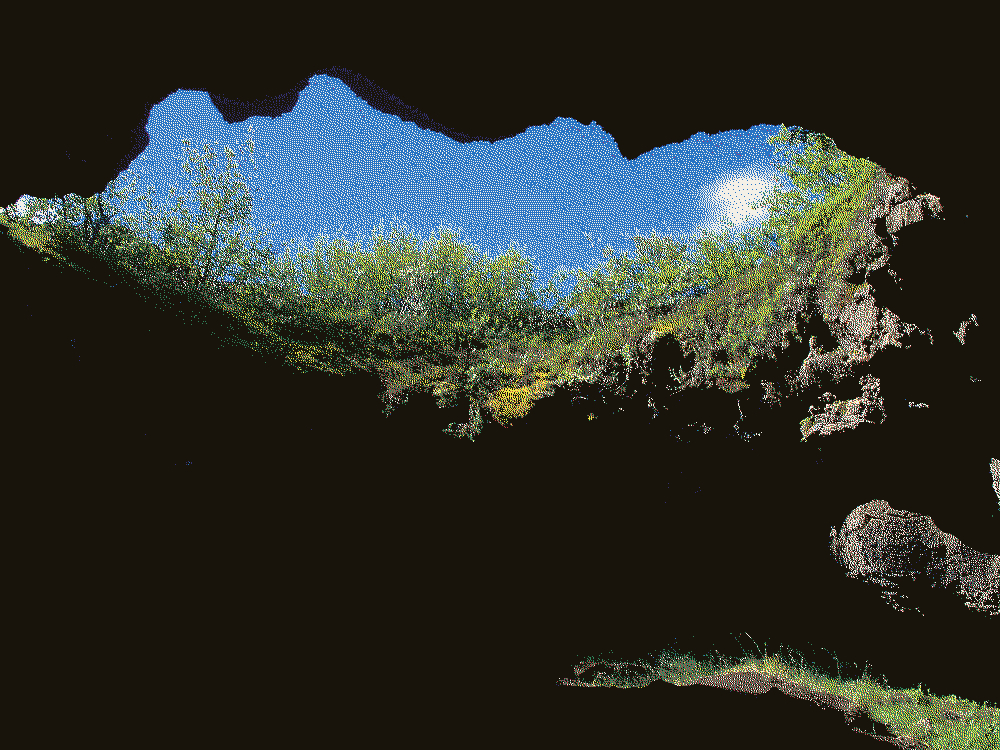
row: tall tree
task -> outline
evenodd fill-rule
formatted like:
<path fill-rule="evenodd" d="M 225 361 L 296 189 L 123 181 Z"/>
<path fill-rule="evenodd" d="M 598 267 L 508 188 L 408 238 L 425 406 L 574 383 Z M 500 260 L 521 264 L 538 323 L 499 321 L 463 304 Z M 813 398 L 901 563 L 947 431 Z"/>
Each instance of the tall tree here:
<path fill-rule="evenodd" d="M 134 228 L 162 246 L 186 281 L 198 288 L 221 285 L 231 279 L 239 287 L 274 281 L 271 271 L 280 272 L 271 244 L 265 241 L 266 231 L 254 232 L 252 217 L 253 202 L 247 180 L 239 170 L 236 151 L 224 146 L 225 167 L 217 164 L 217 153 L 206 141 L 201 152 L 186 139 L 182 142 L 186 156 L 182 168 L 188 177 L 186 190 L 173 185 L 168 193 L 171 204 L 153 207 L 150 196 L 144 196 L 141 218 L 132 222 Z M 250 138 L 238 149 L 249 159 L 253 156 L 254 141 Z"/>

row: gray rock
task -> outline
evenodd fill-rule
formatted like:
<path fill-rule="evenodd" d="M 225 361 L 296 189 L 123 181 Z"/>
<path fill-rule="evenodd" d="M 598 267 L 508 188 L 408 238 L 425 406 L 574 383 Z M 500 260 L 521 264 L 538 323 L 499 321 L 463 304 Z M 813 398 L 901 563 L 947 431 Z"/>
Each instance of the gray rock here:
<path fill-rule="evenodd" d="M 845 567 L 849 576 L 881 587 L 883 598 L 899 612 L 909 611 L 900 600 L 908 598 L 898 590 L 903 579 L 925 582 L 929 587 L 941 587 L 964 598 L 966 607 L 994 616 L 1000 613 L 1000 555 L 985 554 L 969 548 L 954 536 L 938 529 L 931 518 L 907 511 L 894 509 L 882 500 L 874 500 L 853 510 L 839 531 L 831 526 L 830 539 L 831 552 L 840 564 Z"/>

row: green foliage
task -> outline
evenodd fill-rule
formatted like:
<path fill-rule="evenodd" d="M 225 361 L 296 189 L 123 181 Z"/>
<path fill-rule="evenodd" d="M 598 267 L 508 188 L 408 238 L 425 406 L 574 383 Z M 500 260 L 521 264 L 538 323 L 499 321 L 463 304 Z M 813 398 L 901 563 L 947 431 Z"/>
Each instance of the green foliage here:
<path fill-rule="evenodd" d="M 784 191 L 777 187 L 753 208 L 768 206 L 769 219 L 756 235 L 756 241 L 762 245 L 778 246 L 780 254 L 792 262 L 807 261 L 813 270 L 811 282 L 825 282 L 843 268 L 845 257 L 854 246 L 858 218 L 871 204 L 876 165 L 868 160 L 851 156 L 839 150 L 829 137 L 797 127 L 789 129 L 782 126 L 780 133 L 768 140 L 777 146 L 777 167 L 789 177 L 794 186 L 794 190 Z"/>
<path fill-rule="evenodd" d="M 691 368 L 675 377 L 686 388 L 710 383 L 735 392 L 754 365 L 797 327 L 793 300 L 813 287 L 829 299 L 842 297 L 856 242 L 859 215 L 870 205 L 875 164 L 841 153 L 827 136 L 785 126 L 772 142 L 795 189 L 774 191 L 755 207 L 769 206 L 769 218 L 761 229 L 743 235 L 703 230 L 694 238 L 635 236 L 635 254 L 604 250 L 606 261 L 589 271 L 556 274 L 539 294 L 531 262 L 514 247 L 492 257 L 462 242 L 448 229 L 424 242 L 411 233 L 378 227 L 367 244 L 324 238 L 277 256 L 261 234 L 252 235 L 250 191 L 233 151 L 226 148 L 224 168 L 206 142 L 203 153 L 185 141 L 187 190 L 170 189 L 172 204 L 153 208 L 150 192 L 141 197 L 142 216 L 125 216 L 124 207 L 136 184 L 120 190 L 114 182 L 101 195 L 37 201 L 31 209 L 56 212 L 40 233 L 8 215 L 3 224 L 59 259 L 86 265 L 96 257 L 154 288 L 177 288 L 198 294 L 241 321 L 243 328 L 299 370 L 341 374 L 362 368 L 383 381 L 389 410 L 412 390 L 432 392 L 441 407 L 469 403 L 469 422 L 451 425 L 446 432 L 473 440 L 482 428 L 484 411 L 504 426 L 526 415 L 553 387 L 583 381 L 611 386 L 616 359 L 631 369 L 636 342 L 653 329 L 676 337 L 686 353 L 695 355 Z M 563 296 L 556 287 L 572 278 L 576 284 Z M 252 157 L 252 139 L 244 150 Z"/>
<path fill-rule="evenodd" d="M 829 304 L 843 299 L 844 279 L 852 270 L 852 262 L 859 252 L 859 221 L 867 215 L 874 201 L 874 180 L 879 171 L 876 165 L 868 160 L 854 158 L 830 146 L 826 153 L 827 169 L 835 171 L 839 179 L 827 189 L 827 198 L 812 208 L 800 220 L 793 238 L 793 247 L 805 247 L 810 251 L 811 282 Z"/>
<path fill-rule="evenodd" d="M 530 264 L 513 249 L 490 260 L 457 241 L 448 229 L 418 248 L 418 238 L 394 228 L 387 237 L 379 229 L 367 248 L 337 240 L 329 243 L 318 239 L 311 251 L 300 249 L 287 266 L 292 275 L 304 284 L 310 297 L 323 300 L 332 310 L 347 317 L 367 320 L 375 332 L 388 336 L 396 343 L 427 352 L 430 348 L 456 356 L 469 354 L 471 349 L 520 333 L 532 315 L 536 302 Z"/>
<path fill-rule="evenodd" d="M 380 226 L 367 247 L 336 240 L 332 242 L 317 240 L 312 250 L 300 249 L 285 265 L 287 276 L 304 285 L 317 307 L 330 316 L 359 322 L 373 339 L 381 342 L 383 358 L 373 357 L 371 365 L 391 390 L 422 386 L 424 380 L 415 377 L 412 368 L 396 368 L 387 360 L 411 358 L 440 367 L 459 368 L 464 374 L 458 377 L 450 376 L 448 388 L 433 386 L 451 403 L 461 396 L 484 399 L 488 385 L 500 385 L 495 372 L 484 366 L 486 352 L 502 344 L 526 343 L 533 330 L 540 327 L 552 317 L 538 311 L 533 272 L 528 261 L 514 248 L 491 258 L 458 241 L 455 234 L 448 230 L 420 245 L 417 237 L 394 228 L 386 237 Z"/>
<path fill-rule="evenodd" d="M 239 170 L 236 151 L 224 146 L 226 164 L 224 168 L 217 165 L 217 154 L 206 141 L 202 152 L 192 147 L 190 140 L 184 140 L 185 159 L 181 167 L 188 176 L 188 186 L 183 192 L 177 184 L 168 191 L 173 204 L 153 207 L 151 196 L 147 194 L 140 199 L 144 206 L 140 219 L 129 217 L 127 222 L 135 234 L 159 246 L 165 261 L 183 282 L 198 288 L 225 285 L 231 276 L 237 286 L 260 282 L 263 270 L 275 268 L 274 253 L 264 241 L 265 232 L 252 232 L 252 200 L 247 182 Z M 239 149 L 248 157 L 252 157 L 254 146 L 252 137 Z"/>
<path fill-rule="evenodd" d="M 572 316 L 579 331 L 592 331 L 606 326 L 610 320 L 624 316 L 632 316 L 670 306 L 682 295 L 703 284 L 711 275 L 703 258 L 695 254 L 690 243 L 681 242 L 669 236 L 661 237 L 654 232 L 648 237 L 638 235 L 633 239 L 636 249 L 635 257 L 628 253 L 616 254 L 609 245 L 603 251 L 607 261 L 588 272 L 581 269 L 554 275 L 545 291 L 547 299 L 554 298 L 556 285 L 575 277 L 576 283 L 566 296 L 558 300 L 555 309 L 563 315 Z M 722 274 L 723 260 L 715 254 L 712 259 Z"/>
<path fill-rule="evenodd" d="M 698 265 L 698 276 L 708 289 L 703 295 L 682 299 L 666 316 L 672 330 L 686 352 L 695 354 L 695 363 L 680 379 L 683 384 L 692 386 L 720 380 L 730 381 L 743 379 L 755 359 L 769 352 L 777 342 L 776 313 L 780 305 L 782 283 L 788 277 L 779 260 L 742 241 L 726 235 L 703 231 L 700 240 L 703 261 Z"/>

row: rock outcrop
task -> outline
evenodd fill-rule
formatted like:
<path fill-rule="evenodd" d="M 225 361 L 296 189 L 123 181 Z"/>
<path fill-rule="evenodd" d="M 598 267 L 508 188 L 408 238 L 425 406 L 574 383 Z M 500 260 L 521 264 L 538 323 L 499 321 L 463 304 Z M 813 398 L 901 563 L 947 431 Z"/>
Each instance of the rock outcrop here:
<path fill-rule="evenodd" d="M 930 336 L 929 332 L 904 322 L 890 310 L 878 305 L 867 282 L 869 275 L 888 264 L 891 251 L 878 232 L 878 222 L 885 220 L 885 228 L 894 247 L 899 229 L 930 216 L 938 217 L 943 211 L 939 197 L 927 194 L 911 198 L 912 188 L 905 178 L 892 179 L 880 169 L 873 192 L 875 205 L 857 223 L 858 245 L 851 272 L 864 275 L 865 282 L 856 289 L 849 301 L 822 301 L 823 314 L 837 343 L 831 351 L 825 352 L 810 339 L 810 351 L 797 372 L 789 375 L 788 382 L 793 389 L 802 390 L 825 379 L 837 384 L 885 347 L 909 348 L 906 339 L 916 332 Z M 866 416 L 873 407 L 881 410 L 882 404 L 877 395 L 878 381 L 870 378 L 865 382 L 858 382 L 864 395 L 828 408 L 823 414 L 804 420 L 802 432 L 805 439 L 814 434 L 826 435 L 870 421 Z"/>
<path fill-rule="evenodd" d="M 782 292 L 782 306 L 774 325 L 784 331 L 779 340 L 781 350 L 774 359 L 764 358 L 754 364 L 752 372 L 760 387 L 743 382 L 729 383 L 723 378 L 708 378 L 708 383 L 731 393 L 740 392 L 743 413 L 747 403 L 759 402 L 765 408 L 748 418 L 749 429 L 757 429 L 757 418 L 764 424 L 774 424 L 780 404 L 811 398 L 811 393 L 836 392 L 799 417 L 803 439 L 844 431 L 865 424 L 880 424 L 889 418 L 880 393 L 893 387 L 877 369 L 876 354 L 889 348 L 908 349 L 922 343 L 935 343 L 930 331 L 901 320 L 892 310 L 876 301 L 876 287 L 884 288 L 876 272 L 887 272 L 895 282 L 901 281 L 888 264 L 896 244 L 895 231 L 930 217 L 939 217 L 943 211 L 940 199 L 930 194 L 915 196 L 908 179 L 892 177 L 879 167 L 866 203 L 855 220 L 853 245 L 838 272 L 845 284 L 834 282 L 820 295 L 804 271 L 791 274 Z M 658 325 L 637 341 L 624 362 L 610 358 L 604 363 L 605 369 L 623 371 L 609 382 L 647 402 L 648 378 L 656 348 L 660 360 L 656 364 L 662 373 L 694 372 L 686 361 L 693 351 L 683 343 L 659 347 L 659 342 L 670 330 Z M 686 396 L 670 404 L 675 416 L 682 410 Z M 627 382 L 633 369 L 642 374 L 623 386 L 619 382 L 622 375 Z M 796 342 L 809 341 L 808 352 L 803 352 Z M 666 384 L 667 397 L 673 399 L 672 385 Z M 956 334 L 963 339 L 967 325 Z M 653 398 L 658 406 L 663 399 Z"/>
<path fill-rule="evenodd" d="M 810 416 L 800 423 L 800 427 L 804 441 L 815 434 L 828 435 L 841 430 L 855 427 L 862 423 L 880 423 L 885 420 L 884 403 L 880 393 L 880 380 L 867 374 L 861 378 L 862 396 L 845 401 L 837 401 L 832 393 L 825 393 L 822 398 L 827 402 L 822 411 L 818 411 L 815 407 L 810 407 Z"/>
<path fill-rule="evenodd" d="M 954 592 L 965 599 L 965 606 L 992 616 L 1000 614 L 1000 555 L 990 555 L 969 548 L 954 536 L 938 529 L 931 518 L 907 511 L 896 510 L 883 500 L 874 500 L 853 510 L 839 531 L 834 527 L 830 528 L 831 551 L 838 562 L 846 568 L 849 576 L 881 587 L 883 598 L 899 612 L 909 611 L 899 600 L 909 598 L 898 590 L 905 579 Z"/>

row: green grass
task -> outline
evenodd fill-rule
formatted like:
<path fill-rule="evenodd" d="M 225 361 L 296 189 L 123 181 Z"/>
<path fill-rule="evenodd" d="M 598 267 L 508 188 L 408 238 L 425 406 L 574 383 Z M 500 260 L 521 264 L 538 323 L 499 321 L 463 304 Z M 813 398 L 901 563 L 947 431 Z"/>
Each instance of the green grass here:
<path fill-rule="evenodd" d="M 852 679 L 839 675 L 833 676 L 807 664 L 801 655 L 795 658 L 765 653 L 738 661 L 718 654 L 700 661 L 690 654 L 667 651 L 661 654 L 654 672 L 657 678 L 676 685 L 689 685 L 702 677 L 735 672 L 757 672 L 782 678 L 804 687 L 841 696 L 860 706 L 876 721 L 886 725 L 895 736 L 916 739 L 932 750 L 1000 750 L 1000 708 L 987 702 L 979 703 L 952 695 L 940 696 L 927 692 L 922 685 L 914 688 L 892 688 L 884 677 L 873 678 L 865 669 L 860 678 Z M 612 679 L 600 683 L 607 686 L 632 687 L 640 683 Z M 590 664 L 609 663 L 598 659 L 587 659 Z M 614 671 L 619 672 L 624 665 L 619 664 Z M 562 684 L 582 684 L 565 680 Z"/>

